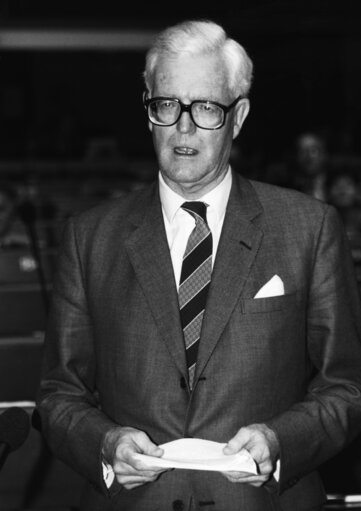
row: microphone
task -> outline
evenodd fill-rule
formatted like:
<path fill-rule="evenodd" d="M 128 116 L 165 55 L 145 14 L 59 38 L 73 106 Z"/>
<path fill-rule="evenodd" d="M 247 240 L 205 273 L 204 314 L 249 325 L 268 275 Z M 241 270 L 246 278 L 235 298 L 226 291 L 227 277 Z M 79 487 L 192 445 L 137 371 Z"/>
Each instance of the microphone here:
<path fill-rule="evenodd" d="M 22 408 L 16 407 L 11 407 L 0 415 L 0 469 L 1 469 L 10 453 L 18 448 L 25 442 L 30 430 L 30 420 L 28 415 Z"/>

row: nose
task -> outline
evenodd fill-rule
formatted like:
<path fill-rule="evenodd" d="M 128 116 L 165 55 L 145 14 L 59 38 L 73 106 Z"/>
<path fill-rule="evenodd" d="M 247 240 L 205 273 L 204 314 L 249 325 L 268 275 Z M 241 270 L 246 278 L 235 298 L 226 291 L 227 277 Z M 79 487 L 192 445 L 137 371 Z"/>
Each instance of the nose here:
<path fill-rule="evenodd" d="M 187 112 L 183 111 L 177 123 L 177 129 L 182 133 L 191 133 L 195 131 L 196 130 L 196 126 L 193 121 L 191 117 L 189 112 Z"/>

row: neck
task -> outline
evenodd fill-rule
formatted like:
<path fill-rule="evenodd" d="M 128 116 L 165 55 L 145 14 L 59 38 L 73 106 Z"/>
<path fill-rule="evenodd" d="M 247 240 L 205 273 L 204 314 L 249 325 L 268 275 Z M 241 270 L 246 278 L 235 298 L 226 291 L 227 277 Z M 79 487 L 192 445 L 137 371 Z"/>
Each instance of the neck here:
<path fill-rule="evenodd" d="M 165 182 L 172 190 L 183 198 L 188 201 L 195 201 L 201 199 L 205 195 L 210 192 L 220 184 L 223 180 L 227 172 L 225 172 L 209 183 L 181 183 L 171 180 L 163 174 L 162 175 Z"/>

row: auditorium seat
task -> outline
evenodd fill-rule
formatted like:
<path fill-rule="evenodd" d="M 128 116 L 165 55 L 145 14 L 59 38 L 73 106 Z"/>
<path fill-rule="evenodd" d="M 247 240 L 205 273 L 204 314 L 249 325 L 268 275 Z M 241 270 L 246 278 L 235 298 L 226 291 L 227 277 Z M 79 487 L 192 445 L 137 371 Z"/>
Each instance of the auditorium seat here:
<path fill-rule="evenodd" d="M 39 265 L 28 248 L 0 250 L 0 336 L 19 335 L 30 335 L 38 331 L 44 331 L 46 323 L 46 313 L 50 294 L 54 263 L 56 256 L 56 250 L 42 250 L 41 255 L 41 274 L 39 270 Z"/>
<path fill-rule="evenodd" d="M 25 401 L 35 401 L 36 392 L 39 384 L 42 360 L 43 340 L 43 335 L 39 333 L 33 336 L 21 337 L 0 337 L 0 401 L 4 402 Z"/>

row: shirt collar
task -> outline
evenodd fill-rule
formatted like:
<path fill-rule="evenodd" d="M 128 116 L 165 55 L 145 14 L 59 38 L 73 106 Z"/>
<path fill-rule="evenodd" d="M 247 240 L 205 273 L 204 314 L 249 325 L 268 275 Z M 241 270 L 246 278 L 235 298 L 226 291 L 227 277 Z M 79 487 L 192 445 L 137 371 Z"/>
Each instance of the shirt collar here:
<path fill-rule="evenodd" d="M 216 187 L 206 194 L 198 199 L 197 200 L 207 203 L 209 207 L 215 213 L 220 221 L 224 216 L 232 184 L 232 173 L 229 165 L 225 176 L 221 182 Z M 177 212 L 181 206 L 185 201 L 184 197 L 181 196 L 172 190 L 165 182 L 160 172 L 159 173 L 159 188 L 160 198 L 163 210 L 168 222 L 172 223 Z"/>

